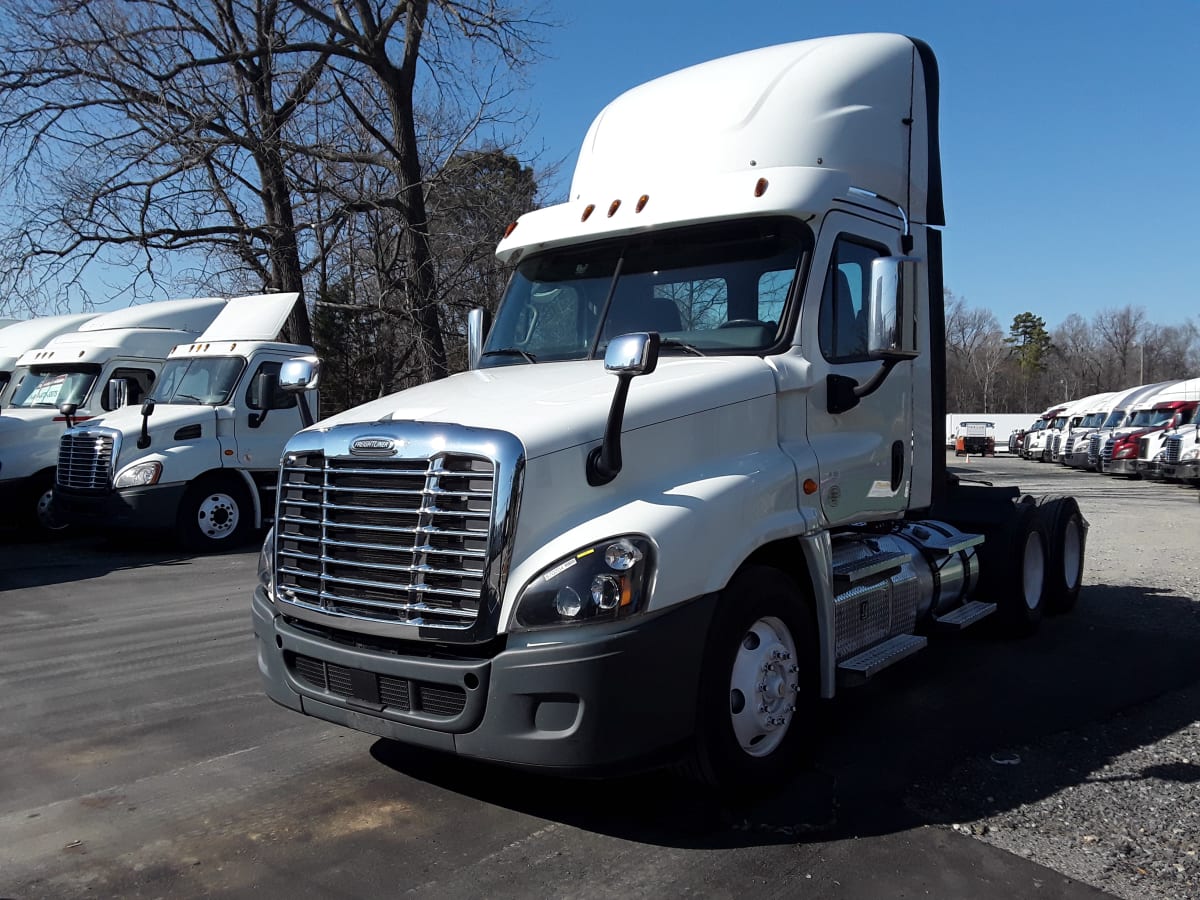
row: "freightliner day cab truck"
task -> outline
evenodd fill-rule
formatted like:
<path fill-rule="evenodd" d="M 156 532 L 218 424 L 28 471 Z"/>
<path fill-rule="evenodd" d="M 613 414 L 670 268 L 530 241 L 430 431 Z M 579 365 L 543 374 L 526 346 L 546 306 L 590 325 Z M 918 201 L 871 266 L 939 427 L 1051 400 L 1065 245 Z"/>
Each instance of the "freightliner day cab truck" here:
<path fill-rule="evenodd" d="M 149 398 L 140 406 L 130 405 L 77 426 L 61 436 L 53 512 L 62 523 L 173 531 L 184 546 L 209 551 L 236 544 L 273 515 L 279 456 L 286 441 L 302 427 L 301 403 L 315 410 L 316 398 L 298 398 L 277 388 L 278 369 L 285 360 L 313 353 L 312 348 L 275 341 L 298 297 L 296 293 L 232 298 L 196 340 L 173 347 Z"/>
<path fill-rule="evenodd" d="M 935 59 L 927 45 L 902 36 L 878 34 L 816 39 L 749 52 L 690 68 L 631 90 L 600 112 L 585 140 L 567 202 L 522 216 L 498 247 L 498 257 L 517 266 L 493 324 L 471 317 L 472 370 L 339 414 L 297 434 L 283 452 L 276 522 L 263 549 L 252 606 L 260 669 L 270 698 L 296 711 L 398 741 L 507 764 L 566 772 L 686 759 L 690 770 L 718 784 L 774 783 L 812 734 L 810 705 L 915 653 L 937 637 L 987 618 L 1029 633 L 1048 609 L 1069 609 L 1081 585 L 1086 524 L 1070 497 L 1040 503 L 1011 489 L 961 482 L 946 470 L 941 240 L 942 210 Z M 304 388 L 314 369 L 289 363 L 281 382 Z"/>
<path fill-rule="evenodd" d="M 1088 436 L 1103 425 L 1113 405 L 1115 398 L 1119 396 L 1118 392 L 1106 392 L 1089 397 L 1084 403 L 1079 420 L 1070 426 L 1064 434 L 1056 461 L 1063 465 L 1072 465 L 1072 457 L 1080 450 L 1081 465 L 1086 464 L 1086 450 Z"/>
<path fill-rule="evenodd" d="M 35 529 L 48 530 L 59 527 L 52 514 L 51 501 L 60 438 L 69 425 L 115 409 L 128 402 L 138 404 L 149 394 L 169 352 L 175 345 L 192 341 L 209 325 L 226 303 L 218 297 L 154 302 L 102 314 L 81 324 L 77 330 L 58 335 L 41 347 L 27 351 L 17 361 L 17 369 L 25 370 L 0 418 L 0 500 L 5 508 Z"/>

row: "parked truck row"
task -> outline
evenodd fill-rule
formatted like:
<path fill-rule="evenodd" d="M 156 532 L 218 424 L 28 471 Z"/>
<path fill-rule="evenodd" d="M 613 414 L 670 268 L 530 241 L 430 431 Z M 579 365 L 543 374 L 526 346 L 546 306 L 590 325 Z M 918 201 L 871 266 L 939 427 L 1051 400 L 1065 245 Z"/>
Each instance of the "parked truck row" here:
<path fill-rule="evenodd" d="M 1112 475 L 1174 481 L 1200 486 L 1200 429 L 1196 428 L 1200 406 L 1200 377 L 1135 386 L 1121 391 L 1098 394 L 1047 408 L 1025 432 L 1019 454 L 1024 458 L 1064 465 Z"/>
<path fill-rule="evenodd" d="M 281 392 L 276 377 L 283 360 L 313 353 L 310 348 L 275 341 L 297 297 L 296 293 L 234 298 L 196 298 L 155 302 L 103 314 L 37 319 L 0 328 L 0 368 L 6 383 L 0 394 L 0 493 L 9 510 L 32 527 L 48 532 L 72 525 L 168 530 L 192 548 L 207 549 L 230 545 L 270 520 L 274 505 L 275 473 L 284 442 L 301 427 L 300 404 L 312 401 Z"/>
<path fill-rule="evenodd" d="M 268 696 L 297 712 L 409 744 L 510 765 L 570 772 L 678 763 L 700 778 L 723 785 L 778 784 L 814 733 L 813 706 L 978 622 L 1029 635 L 1047 613 L 1069 611 L 1082 588 L 1087 523 L 1072 497 L 1040 498 L 958 478 L 945 466 L 944 341 L 937 63 L 928 45 L 897 34 L 827 37 L 743 53 L 671 74 L 624 93 L 597 115 L 584 141 L 567 202 L 522 215 L 501 240 L 496 255 L 515 269 L 494 321 L 477 309 L 469 318 L 470 370 L 332 416 L 294 435 L 283 450 L 273 527 L 264 542 L 252 604 L 259 667 Z M 286 390 L 308 390 L 318 375 L 313 360 L 285 363 L 279 381 Z"/>

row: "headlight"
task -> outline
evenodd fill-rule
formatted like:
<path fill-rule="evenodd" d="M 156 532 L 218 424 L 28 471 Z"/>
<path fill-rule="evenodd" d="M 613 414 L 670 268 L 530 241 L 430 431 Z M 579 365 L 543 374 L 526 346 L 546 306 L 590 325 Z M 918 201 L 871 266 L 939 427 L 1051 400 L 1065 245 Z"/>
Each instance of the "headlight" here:
<path fill-rule="evenodd" d="M 259 584 L 265 588 L 269 600 L 274 601 L 274 527 L 272 526 L 268 531 L 259 556 L 257 573 Z"/>
<path fill-rule="evenodd" d="M 1200 458 L 1200 447 L 1193 447 L 1182 452 L 1180 459 L 1182 461 L 1188 461 Z"/>
<path fill-rule="evenodd" d="M 517 600 L 513 622 L 514 629 L 535 628 L 613 620 L 634 615 L 642 609 L 646 600 L 654 564 L 652 543 L 645 537 L 624 536 L 597 543 L 553 564 L 526 584 Z"/>
<path fill-rule="evenodd" d="M 157 483 L 162 473 L 162 464 L 158 462 L 141 462 L 128 467 L 117 476 L 114 482 L 114 487 L 119 488 L 152 485 Z"/>
<path fill-rule="evenodd" d="M 1123 459 L 1137 456 L 1137 448 L 1129 445 L 1117 449 L 1114 453 L 1114 458 L 1119 458 Z"/>

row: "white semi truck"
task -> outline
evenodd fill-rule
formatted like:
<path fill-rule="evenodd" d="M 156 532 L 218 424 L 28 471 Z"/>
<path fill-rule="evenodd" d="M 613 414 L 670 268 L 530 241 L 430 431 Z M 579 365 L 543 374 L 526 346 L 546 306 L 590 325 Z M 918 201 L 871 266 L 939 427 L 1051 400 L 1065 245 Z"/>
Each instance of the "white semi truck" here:
<path fill-rule="evenodd" d="M 41 317 L 11 323 L 0 329 L 0 409 L 8 405 L 12 394 L 26 372 L 17 365 L 19 358 L 29 350 L 42 347 L 56 336 L 74 330 L 99 314 L 85 313 Z"/>
<path fill-rule="evenodd" d="M 50 506 L 60 438 L 68 426 L 130 403 L 140 404 L 151 388 L 173 346 L 194 340 L 225 306 L 220 297 L 161 301 L 110 312 L 85 321 L 75 330 L 57 335 L 40 348 L 27 350 L 16 362 L 23 376 L 12 392 L 9 404 L 0 413 L 0 501 L 15 516 L 39 531 L 58 528 Z"/>
<path fill-rule="evenodd" d="M 1048 610 L 1069 609 L 1081 588 L 1086 524 L 1073 499 L 1038 502 L 1013 489 L 962 482 L 946 469 L 941 241 L 943 218 L 937 128 L 938 68 L 927 45 L 895 34 L 820 38 L 748 52 L 690 68 L 635 88 L 603 109 L 586 136 L 567 202 L 523 215 L 497 249 L 516 268 L 493 325 L 479 311 L 470 317 L 471 370 L 349 410 L 296 434 L 283 452 L 276 522 L 265 543 L 252 604 L 259 666 L 269 697 L 292 710 L 395 740 L 506 764 L 570 772 L 688 759 L 692 771 L 719 783 L 771 783 L 793 764 L 797 747 L 812 737 L 811 705 L 920 651 L 932 640 L 988 618 L 1027 634 Z M 305 388 L 314 368 L 300 362 L 280 376 L 289 387 Z"/>
<path fill-rule="evenodd" d="M 1120 392 L 1106 392 L 1087 398 L 1078 421 L 1068 427 L 1064 434 L 1056 459 L 1062 465 L 1072 465 L 1078 449 L 1079 466 L 1086 465 L 1087 447 L 1087 440 L 1091 433 L 1102 426 L 1113 406 Z"/>
<path fill-rule="evenodd" d="M 279 457 L 286 440 L 302 427 L 301 404 L 316 406 L 316 396 L 298 398 L 277 388 L 280 364 L 294 357 L 313 354 L 312 347 L 277 342 L 277 337 L 298 297 L 295 293 L 239 297 L 229 301 L 205 331 L 190 342 L 173 347 L 148 399 L 140 406 L 127 406 L 66 431 L 60 441 L 53 514 L 63 523 L 173 531 L 180 542 L 193 549 L 212 550 L 236 544 L 273 514 Z"/>

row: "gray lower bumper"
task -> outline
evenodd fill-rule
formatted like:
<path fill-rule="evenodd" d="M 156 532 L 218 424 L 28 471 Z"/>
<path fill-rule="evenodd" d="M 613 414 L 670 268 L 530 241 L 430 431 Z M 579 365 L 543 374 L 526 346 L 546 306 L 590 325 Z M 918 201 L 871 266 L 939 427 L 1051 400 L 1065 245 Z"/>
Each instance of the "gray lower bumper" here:
<path fill-rule="evenodd" d="M 288 708 L 381 737 L 510 765 L 568 771 L 591 771 L 634 764 L 675 747 L 693 734 L 701 661 L 716 596 L 709 595 L 657 614 L 620 623 L 510 635 L 507 647 L 490 659 L 450 659 L 401 655 L 334 642 L 280 616 L 259 586 L 252 603 L 259 666 L 269 697 Z"/>
<path fill-rule="evenodd" d="M 1181 480 L 1193 480 L 1200 479 L 1200 460 L 1188 460 L 1188 461 L 1172 464 L 1162 464 L 1161 471 L 1164 477 Z"/>
<path fill-rule="evenodd" d="M 1103 464 L 1103 472 L 1106 474 L 1121 475 L 1133 475 L 1138 474 L 1138 460 L 1135 458 L 1127 459 L 1114 459 Z"/>
<path fill-rule="evenodd" d="M 180 502 L 188 484 L 157 485 L 96 493 L 73 491 L 56 486 L 54 490 L 54 512 L 56 517 L 65 524 L 80 526 L 89 525 L 146 529 L 170 529 L 175 527 Z"/>

